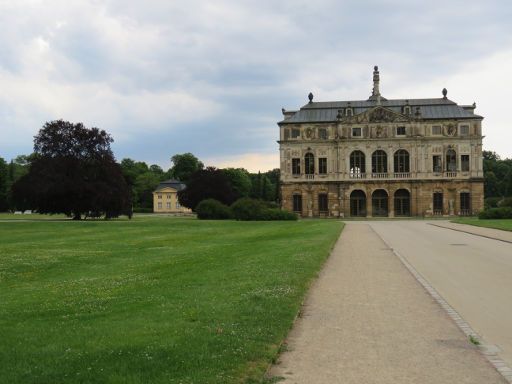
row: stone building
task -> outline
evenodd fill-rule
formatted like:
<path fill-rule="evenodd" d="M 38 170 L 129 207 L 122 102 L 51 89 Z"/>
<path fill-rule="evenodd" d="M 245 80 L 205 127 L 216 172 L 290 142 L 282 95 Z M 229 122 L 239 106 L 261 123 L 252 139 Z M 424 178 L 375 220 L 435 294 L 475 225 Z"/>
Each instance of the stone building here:
<path fill-rule="evenodd" d="M 297 111 L 282 110 L 285 119 L 280 122 L 280 159 L 282 206 L 306 217 L 376 217 L 472 215 L 483 209 L 482 123 L 483 117 L 474 113 L 475 105 L 460 105 L 448 99 L 446 88 L 442 92 L 442 97 L 429 99 L 401 99 L 389 100 L 380 95 L 378 66 L 373 71 L 373 91 L 368 100 L 359 101 L 315 102 L 310 92 L 309 102 Z"/>

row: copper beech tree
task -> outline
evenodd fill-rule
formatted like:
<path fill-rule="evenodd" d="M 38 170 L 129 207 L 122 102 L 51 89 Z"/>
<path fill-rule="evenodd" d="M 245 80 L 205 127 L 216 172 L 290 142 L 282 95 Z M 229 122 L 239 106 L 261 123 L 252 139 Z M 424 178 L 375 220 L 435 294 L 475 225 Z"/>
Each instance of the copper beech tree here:
<path fill-rule="evenodd" d="M 131 217 L 131 192 L 109 146 L 113 141 L 112 137 L 106 132 L 97 128 L 87 128 L 81 123 L 74 124 L 63 120 L 46 122 L 34 139 L 34 153 L 31 157 L 28 173 L 17 181 L 11 189 L 17 209 L 31 209 L 40 213 L 65 214 L 79 221 L 83 215 L 110 218 L 125 214 Z"/>

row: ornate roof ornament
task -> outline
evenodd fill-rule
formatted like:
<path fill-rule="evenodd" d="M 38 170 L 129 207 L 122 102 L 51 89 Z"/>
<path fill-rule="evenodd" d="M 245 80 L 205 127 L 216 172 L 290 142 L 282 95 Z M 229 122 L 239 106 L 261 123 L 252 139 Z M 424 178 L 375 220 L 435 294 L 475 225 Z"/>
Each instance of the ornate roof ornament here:
<path fill-rule="evenodd" d="M 310 103 L 314 102 L 313 101 L 314 96 L 311 91 L 308 96 L 309 102 Z"/>
<path fill-rule="evenodd" d="M 447 99 L 447 94 L 448 92 L 446 88 L 443 88 L 442 92 L 443 96 L 443 99 Z"/>
<path fill-rule="evenodd" d="M 386 99 L 380 95 L 380 73 L 378 67 L 379 66 L 374 66 L 373 77 L 373 85 L 372 94 L 369 98 L 368 100 L 371 101 L 376 101 L 378 106 L 379 104 L 380 106 L 381 100 L 386 101 Z"/>

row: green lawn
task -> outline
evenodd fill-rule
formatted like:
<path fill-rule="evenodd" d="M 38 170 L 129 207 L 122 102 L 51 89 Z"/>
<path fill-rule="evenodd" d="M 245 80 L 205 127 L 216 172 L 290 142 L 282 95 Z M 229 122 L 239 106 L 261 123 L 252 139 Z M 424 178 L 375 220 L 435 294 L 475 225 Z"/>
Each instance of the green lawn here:
<path fill-rule="evenodd" d="M 142 217 L 131 221 L 49 222 L 1 222 L 0 230 L 0 383 L 258 383 L 294 320 L 309 284 L 316 275 L 338 236 L 343 223 L 329 220 L 309 220 L 294 222 L 214 222 L 162 217 Z"/>
<path fill-rule="evenodd" d="M 512 231 L 512 219 L 484 219 L 486 220 L 470 217 L 472 218 L 460 218 L 453 220 L 453 222 L 462 224 L 466 224 L 483 227 L 493 228 L 503 230 Z"/>

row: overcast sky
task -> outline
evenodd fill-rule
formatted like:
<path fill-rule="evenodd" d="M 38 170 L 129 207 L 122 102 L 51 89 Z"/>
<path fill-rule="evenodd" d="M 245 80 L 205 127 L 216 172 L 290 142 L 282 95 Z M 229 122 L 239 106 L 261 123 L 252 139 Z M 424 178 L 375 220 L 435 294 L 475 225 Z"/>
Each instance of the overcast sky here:
<path fill-rule="evenodd" d="M 168 168 L 172 154 L 192 152 L 208 165 L 244 167 L 252 171 L 278 168 L 277 121 L 282 119 L 281 108 L 296 109 L 307 103 L 307 94 L 312 90 L 316 101 L 367 99 L 371 92 L 373 66 L 378 64 L 381 74 L 381 92 L 385 98 L 418 98 L 441 97 L 442 87 L 448 88 L 448 98 L 460 104 L 477 103 L 476 113 L 484 116 L 484 148 L 498 152 L 503 157 L 512 157 L 512 127 L 510 116 L 512 97 L 512 0 L 420 1 L 409 0 L 353 1 L 304 0 L 283 1 L 217 1 L 47 0 L 0 0 L 0 156 L 8 160 L 19 154 L 31 154 L 33 137 L 45 122 L 59 118 L 105 129 L 114 136 L 113 149 L 118 160 L 127 157 Z"/>

